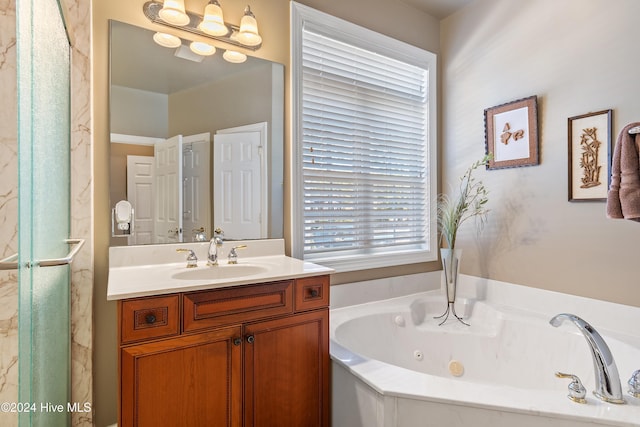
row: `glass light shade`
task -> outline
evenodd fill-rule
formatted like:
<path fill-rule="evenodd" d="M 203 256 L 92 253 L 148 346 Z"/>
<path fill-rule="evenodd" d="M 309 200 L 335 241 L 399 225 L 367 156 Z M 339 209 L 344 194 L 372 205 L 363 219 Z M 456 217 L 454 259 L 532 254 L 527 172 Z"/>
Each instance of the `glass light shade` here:
<path fill-rule="evenodd" d="M 191 41 L 190 47 L 191 51 L 199 55 L 205 56 L 209 56 L 215 54 L 216 50 L 215 47 L 206 43 L 197 41 L 193 41 L 192 43 Z"/>
<path fill-rule="evenodd" d="M 226 50 L 223 55 L 223 58 L 227 61 L 231 63 L 242 63 L 246 61 L 247 60 L 247 56 L 245 54 L 235 51 L 230 50 Z"/>
<path fill-rule="evenodd" d="M 156 32 L 153 37 L 154 41 L 161 46 L 169 48 L 178 48 L 181 44 L 181 40 L 177 36 L 165 33 L 160 32 Z"/>
<path fill-rule="evenodd" d="M 166 22 L 175 25 L 182 26 L 186 25 L 190 22 L 190 18 L 185 12 L 184 0 L 165 0 L 162 8 L 158 13 L 160 18 Z"/>
<path fill-rule="evenodd" d="M 227 35 L 229 31 L 227 27 L 224 23 L 223 13 L 221 8 L 217 1 L 214 0 L 206 6 L 203 19 L 198 28 L 205 33 L 214 36 L 223 36 Z"/>
<path fill-rule="evenodd" d="M 241 20 L 240 27 L 237 37 L 238 41 L 243 44 L 249 46 L 255 46 L 259 45 L 262 41 L 262 39 L 258 32 L 258 26 L 256 20 L 248 5 L 245 10 L 245 14 Z"/>

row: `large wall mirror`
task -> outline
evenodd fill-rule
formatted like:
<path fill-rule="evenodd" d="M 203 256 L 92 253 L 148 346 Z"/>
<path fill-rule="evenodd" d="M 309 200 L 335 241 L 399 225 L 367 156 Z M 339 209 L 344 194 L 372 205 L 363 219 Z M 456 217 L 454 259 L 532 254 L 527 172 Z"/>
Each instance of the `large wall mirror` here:
<path fill-rule="evenodd" d="M 224 61 L 221 48 L 213 56 L 200 56 L 191 52 L 186 40 L 177 48 L 162 47 L 153 41 L 154 32 L 117 21 L 110 21 L 110 196 L 112 224 L 111 245 L 157 244 L 208 240 L 217 227 L 223 230 L 225 239 L 283 238 L 283 183 L 284 65 L 253 57 L 240 64 Z"/>

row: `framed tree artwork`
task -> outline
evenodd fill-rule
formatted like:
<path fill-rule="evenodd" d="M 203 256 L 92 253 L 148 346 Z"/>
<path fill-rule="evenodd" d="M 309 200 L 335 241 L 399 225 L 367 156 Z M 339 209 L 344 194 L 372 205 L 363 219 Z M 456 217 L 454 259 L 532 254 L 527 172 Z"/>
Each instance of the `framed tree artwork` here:
<path fill-rule="evenodd" d="M 537 96 L 526 98 L 485 109 L 485 137 L 486 153 L 491 156 L 486 169 L 496 169 L 535 165 L 539 164 L 538 147 L 537 108 Z"/>
<path fill-rule="evenodd" d="M 612 110 L 605 110 L 568 118 L 568 201 L 606 201 L 610 178 L 612 134 L 611 136 Z"/>

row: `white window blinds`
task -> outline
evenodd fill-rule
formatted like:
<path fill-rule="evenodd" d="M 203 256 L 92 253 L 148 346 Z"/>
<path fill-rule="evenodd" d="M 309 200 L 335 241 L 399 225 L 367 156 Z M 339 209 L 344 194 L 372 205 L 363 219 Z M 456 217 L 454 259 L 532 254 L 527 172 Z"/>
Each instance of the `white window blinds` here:
<path fill-rule="evenodd" d="M 306 26 L 302 30 L 302 95 L 302 132 L 303 251 L 305 259 L 318 259 L 413 250 L 429 249 L 429 213 L 428 84 L 428 70 L 354 46 Z"/>

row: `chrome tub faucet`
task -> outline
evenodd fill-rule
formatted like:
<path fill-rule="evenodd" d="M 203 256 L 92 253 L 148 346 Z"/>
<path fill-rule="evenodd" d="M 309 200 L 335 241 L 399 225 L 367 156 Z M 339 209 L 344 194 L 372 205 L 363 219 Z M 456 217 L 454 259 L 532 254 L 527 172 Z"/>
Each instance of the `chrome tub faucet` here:
<path fill-rule="evenodd" d="M 552 326 L 557 327 L 561 325 L 564 321 L 569 320 L 580 330 L 587 341 L 590 349 L 593 361 L 595 373 L 595 386 L 594 395 L 605 402 L 620 404 L 625 403 L 622 392 L 621 383 L 617 367 L 612 354 L 608 346 L 600 334 L 589 324 L 578 316 L 572 314 L 562 313 L 553 317 L 549 322 Z"/>

